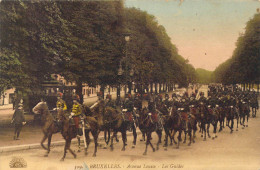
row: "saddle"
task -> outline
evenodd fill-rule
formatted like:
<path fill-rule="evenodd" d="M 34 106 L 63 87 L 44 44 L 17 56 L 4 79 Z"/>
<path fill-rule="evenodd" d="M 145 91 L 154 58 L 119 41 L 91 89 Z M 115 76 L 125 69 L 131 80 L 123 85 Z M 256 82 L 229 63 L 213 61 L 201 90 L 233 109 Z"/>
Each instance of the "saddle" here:
<path fill-rule="evenodd" d="M 156 113 L 150 113 L 153 115 L 151 115 L 153 122 L 157 123 L 159 119 L 158 118 L 158 114 Z"/>
<path fill-rule="evenodd" d="M 181 118 L 186 121 L 188 121 L 188 113 L 186 112 L 181 112 Z"/>
<path fill-rule="evenodd" d="M 133 122 L 133 116 L 131 112 L 126 112 L 124 115 L 126 121 Z"/>

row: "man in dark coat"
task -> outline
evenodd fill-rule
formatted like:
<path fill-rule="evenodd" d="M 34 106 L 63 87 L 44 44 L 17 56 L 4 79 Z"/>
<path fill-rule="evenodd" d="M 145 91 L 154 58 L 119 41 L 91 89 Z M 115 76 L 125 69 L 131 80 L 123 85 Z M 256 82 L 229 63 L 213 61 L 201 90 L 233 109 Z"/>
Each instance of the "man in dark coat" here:
<path fill-rule="evenodd" d="M 13 115 L 11 123 L 14 123 L 15 128 L 14 135 L 14 140 L 19 140 L 19 136 L 22 129 L 22 126 L 26 123 L 25 120 L 24 116 L 23 105 L 21 104 L 19 104 Z"/>

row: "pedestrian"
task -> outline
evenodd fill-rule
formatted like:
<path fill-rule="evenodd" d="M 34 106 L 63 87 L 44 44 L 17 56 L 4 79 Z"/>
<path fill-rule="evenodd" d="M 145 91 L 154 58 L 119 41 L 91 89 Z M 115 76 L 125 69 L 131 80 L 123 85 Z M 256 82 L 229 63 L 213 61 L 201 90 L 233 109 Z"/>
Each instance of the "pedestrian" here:
<path fill-rule="evenodd" d="M 23 105 L 20 103 L 16 109 L 12 118 L 11 124 L 12 123 L 14 123 L 15 130 L 14 133 L 14 138 L 12 139 L 16 140 L 19 140 L 19 136 L 22 129 L 22 126 L 26 124 L 24 116 Z"/>

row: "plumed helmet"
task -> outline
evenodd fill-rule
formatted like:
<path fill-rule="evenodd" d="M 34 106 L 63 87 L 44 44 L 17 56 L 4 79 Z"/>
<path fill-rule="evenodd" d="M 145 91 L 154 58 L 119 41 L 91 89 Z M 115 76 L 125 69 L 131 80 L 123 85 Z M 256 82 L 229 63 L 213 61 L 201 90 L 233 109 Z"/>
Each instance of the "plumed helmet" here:
<path fill-rule="evenodd" d="M 62 99 L 63 93 L 59 92 L 57 95 L 57 97 L 61 97 Z"/>

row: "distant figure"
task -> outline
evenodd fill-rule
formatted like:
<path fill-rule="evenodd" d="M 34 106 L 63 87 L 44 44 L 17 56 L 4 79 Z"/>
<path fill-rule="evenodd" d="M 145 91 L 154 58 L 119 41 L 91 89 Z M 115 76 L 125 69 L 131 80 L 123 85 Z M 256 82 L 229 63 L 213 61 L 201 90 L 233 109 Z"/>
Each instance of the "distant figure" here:
<path fill-rule="evenodd" d="M 19 140 L 19 136 L 22 129 L 22 126 L 26 124 L 24 116 L 23 105 L 20 103 L 15 111 L 13 116 L 12 119 L 11 123 L 14 123 L 15 128 L 14 135 L 14 140 Z"/>

